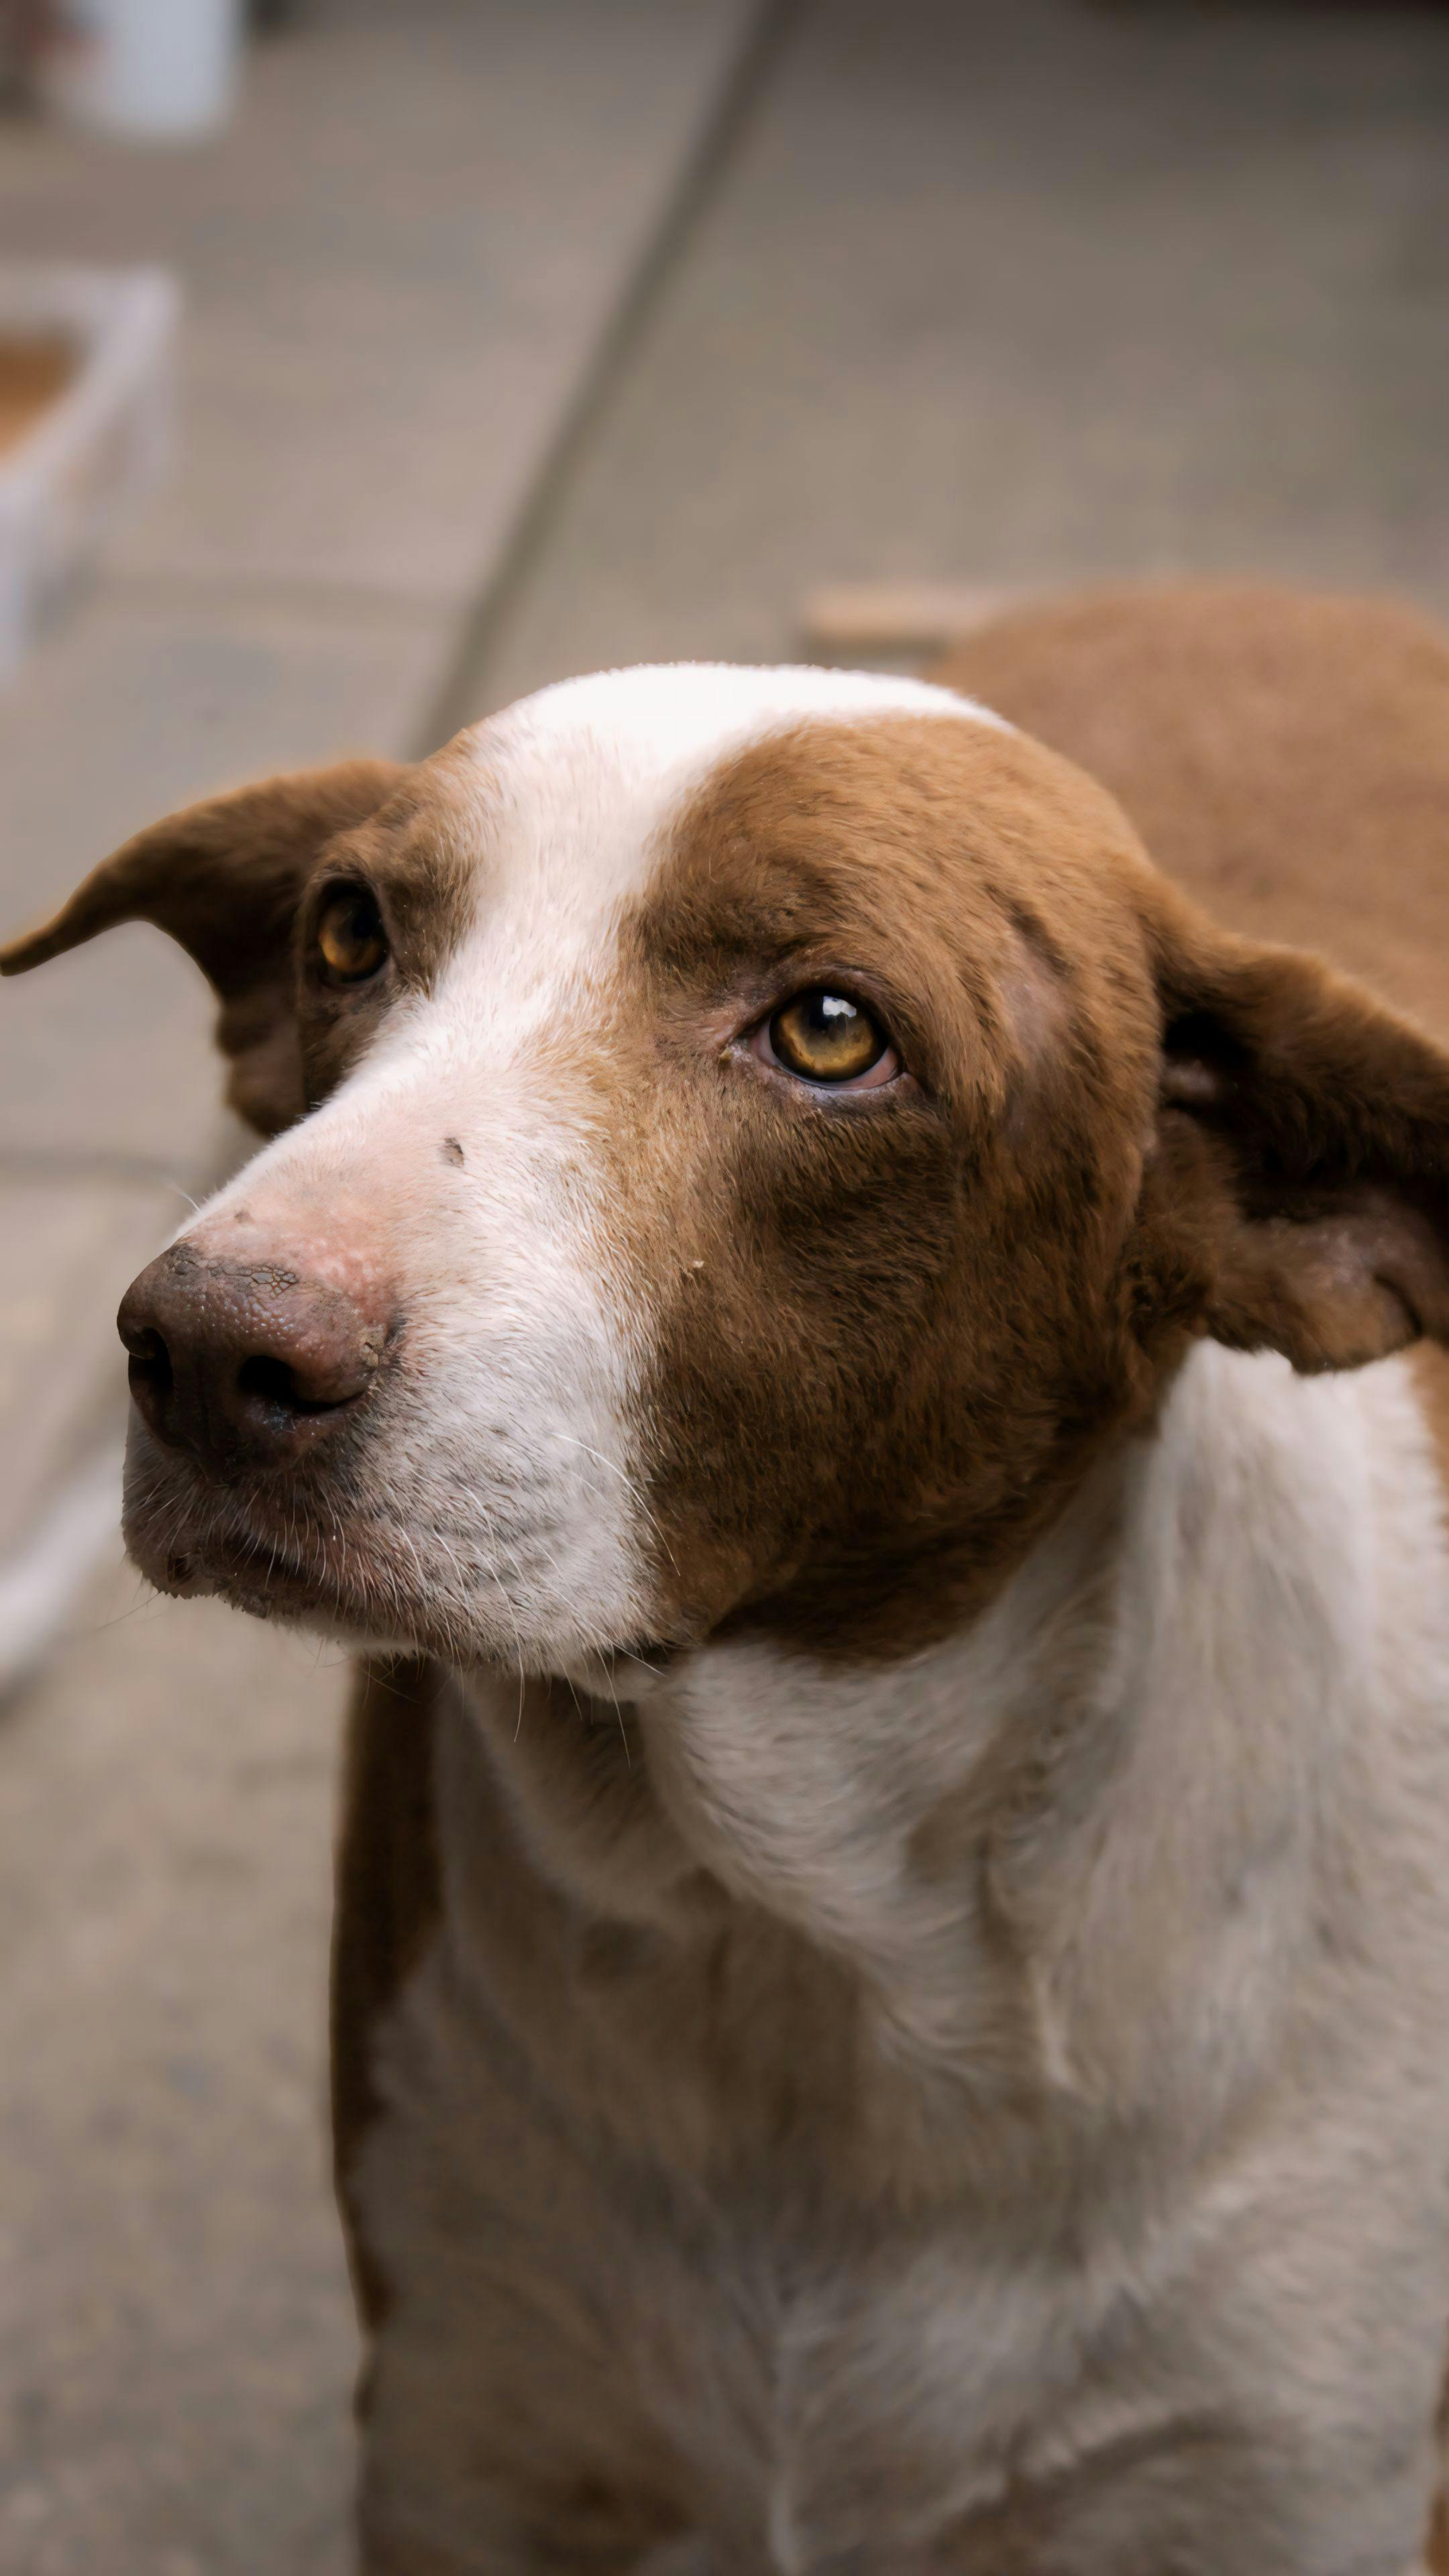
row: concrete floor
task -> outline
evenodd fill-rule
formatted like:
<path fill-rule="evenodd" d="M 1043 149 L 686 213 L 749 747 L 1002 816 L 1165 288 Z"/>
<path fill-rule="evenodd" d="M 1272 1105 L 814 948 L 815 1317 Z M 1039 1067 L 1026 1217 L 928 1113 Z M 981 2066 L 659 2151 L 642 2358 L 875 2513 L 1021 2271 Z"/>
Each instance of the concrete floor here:
<path fill-rule="evenodd" d="M 927 573 L 1022 587 L 1105 573 L 1267 567 L 1326 582 L 1392 583 L 1449 607 L 1449 376 L 1442 359 L 1449 262 L 1449 17 L 1396 6 L 1094 8 L 1076 0 L 821 0 L 801 10 L 709 201 L 689 230 L 512 583 L 478 631 L 448 694 L 458 720 L 565 670 L 655 654 L 789 654 L 801 592 L 819 579 Z M 129 1578 L 108 1568 L 69 1644 L 0 1731 L 0 2254 L 1 2576 L 253 2576 L 345 2568 L 346 2392 L 354 2352 L 321 2145 L 323 1990 L 331 1758 L 340 1678 L 282 1637 L 201 1607 L 132 1611 Z M 176 1022 L 147 1075 L 160 1108 L 198 1073 Z M 180 579 L 195 541 L 180 500 L 166 522 Z M 122 641 L 145 611 L 139 592 L 110 606 Z M 118 1016 L 139 954 L 114 951 Z M 184 701 L 176 739 L 190 761 L 194 720 Z"/>
<path fill-rule="evenodd" d="M 336 2576 L 346 2569 L 354 2326 L 326 2171 L 323 2019 L 329 1911 L 333 1756 L 344 1672 L 303 1645 L 213 1607 L 148 1601 L 118 1552 L 91 1589 L 81 1632 L 7 1720 L 0 1741 L 0 2148 L 0 2568 L 12 2576 Z"/>
<path fill-rule="evenodd" d="M 696 228 L 547 532 L 513 613 L 459 679 L 450 710 L 459 722 L 564 672 L 620 661 L 714 654 L 771 660 L 799 653 L 798 602 L 815 583 L 920 575 L 1029 589 L 1103 577 L 1268 570 L 1322 585 L 1395 587 L 1449 611 L 1449 11 L 1425 7 L 1064 0 L 826 0 L 804 10 L 721 191 Z"/>

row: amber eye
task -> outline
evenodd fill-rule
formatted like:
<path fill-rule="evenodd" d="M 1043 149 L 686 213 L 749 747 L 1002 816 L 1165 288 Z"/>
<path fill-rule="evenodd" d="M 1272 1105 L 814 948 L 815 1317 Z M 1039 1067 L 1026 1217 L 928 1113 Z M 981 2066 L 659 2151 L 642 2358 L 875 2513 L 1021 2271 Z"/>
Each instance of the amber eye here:
<path fill-rule="evenodd" d="M 375 975 L 388 957 L 388 941 L 377 905 L 369 890 L 360 886 L 341 886 L 330 895 L 317 920 L 316 945 L 327 981 L 340 986 L 362 982 Z"/>
<path fill-rule="evenodd" d="M 852 1083 L 873 1072 L 893 1073 L 897 1065 L 888 1041 L 875 1019 L 854 1000 L 824 988 L 811 988 L 797 995 L 774 1014 L 768 1024 L 768 1043 L 775 1060 L 785 1069 L 808 1081 L 827 1084 Z"/>

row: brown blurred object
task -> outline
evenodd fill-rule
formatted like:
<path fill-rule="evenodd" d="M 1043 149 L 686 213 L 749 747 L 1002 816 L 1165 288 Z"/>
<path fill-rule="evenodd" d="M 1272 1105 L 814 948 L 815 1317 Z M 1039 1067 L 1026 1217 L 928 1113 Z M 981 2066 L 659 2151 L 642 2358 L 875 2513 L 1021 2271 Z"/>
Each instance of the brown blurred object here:
<path fill-rule="evenodd" d="M 923 657 L 947 652 L 957 639 L 1021 604 L 1021 593 L 1007 586 L 904 579 L 827 583 L 808 591 L 799 608 L 799 631 L 806 651 L 839 661 L 878 655 Z"/>
<path fill-rule="evenodd" d="M 0 0 L 0 110 L 21 108 L 31 102 L 31 73 L 46 41 L 55 37 L 60 22 L 54 0 Z"/>
<path fill-rule="evenodd" d="M 0 456 L 17 443 L 34 427 L 48 405 L 64 390 L 74 374 L 78 359 L 71 341 L 59 336 L 39 338 L 0 338 Z"/>

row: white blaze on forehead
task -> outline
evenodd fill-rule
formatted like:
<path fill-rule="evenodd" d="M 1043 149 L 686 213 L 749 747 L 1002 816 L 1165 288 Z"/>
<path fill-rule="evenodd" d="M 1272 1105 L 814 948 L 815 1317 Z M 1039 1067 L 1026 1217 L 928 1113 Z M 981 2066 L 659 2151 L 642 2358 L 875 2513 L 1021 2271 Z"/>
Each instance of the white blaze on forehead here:
<path fill-rule="evenodd" d="M 626 902 L 647 887 L 673 818 L 717 766 L 760 740 L 811 722 L 840 724 L 906 714 L 1003 726 L 1003 720 L 951 691 L 911 678 L 808 667 L 757 667 L 703 663 L 649 666 L 605 672 L 552 685 L 472 728 L 459 739 L 479 772 L 480 909 L 534 942 L 534 967 L 596 952 L 598 940 Z"/>

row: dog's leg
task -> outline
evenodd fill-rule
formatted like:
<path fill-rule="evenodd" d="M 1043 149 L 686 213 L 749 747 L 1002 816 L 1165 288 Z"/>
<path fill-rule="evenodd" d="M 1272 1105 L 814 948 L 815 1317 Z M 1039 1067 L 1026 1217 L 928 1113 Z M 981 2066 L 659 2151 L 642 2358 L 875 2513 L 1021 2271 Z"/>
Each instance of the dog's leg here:
<path fill-rule="evenodd" d="M 715 2576 L 715 2565 L 708 2544 L 698 2536 L 686 2534 L 654 2547 L 637 2564 L 632 2576 Z"/>
<path fill-rule="evenodd" d="M 1413 2576 L 1449 2576 L 1449 2483 L 1449 2459 L 1443 2452 L 1444 2431 L 1441 2414 L 1441 2457 L 1440 2482 L 1435 2498 L 1431 2525 L 1422 2567 L 1413 2570 Z"/>
<path fill-rule="evenodd" d="M 354 2189 L 355 2166 L 377 2111 L 373 2058 L 377 2029 L 432 1932 L 440 1908 L 432 1810 L 432 1775 L 435 1705 L 441 1679 L 437 1666 L 412 1659 L 370 1657 L 358 1664 L 347 1731 L 332 1959 L 331 2076 L 335 2177 L 349 2261 L 363 2324 L 375 2324 L 383 2301 L 374 2257 Z"/>
<path fill-rule="evenodd" d="M 684 2535 L 651 2547 L 642 2558 L 631 2555 L 628 2560 L 583 2558 L 567 2544 L 534 2546 L 501 2537 L 496 2548 L 483 2536 L 464 2558 L 450 2552 L 442 2554 L 425 2542 L 371 2539 L 363 2533 L 359 2559 L 360 2576 L 566 2576 L 579 2576 L 586 2569 L 589 2576 L 717 2576 L 716 2564 L 705 2542 L 693 2535 Z"/>
<path fill-rule="evenodd" d="M 693 2531 L 651 2538 L 669 2529 L 669 2509 L 620 2492 L 607 2498 L 583 2478 L 561 2483 L 556 2497 L 447 2479 L 399 2483 L 365 2458 L 359 2499 L 358 2548 L 360 2576 L 717 2576 L 717 2562 Z"/>

